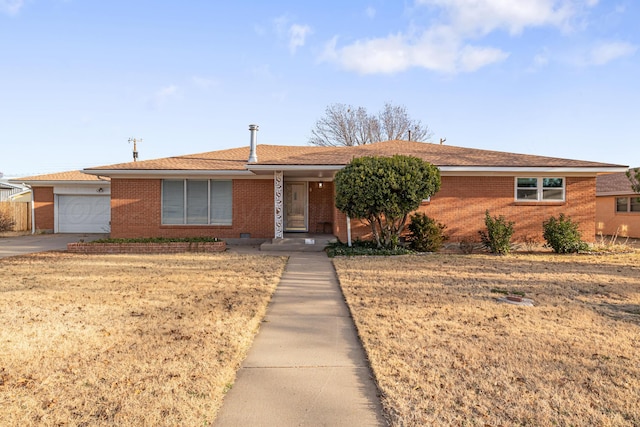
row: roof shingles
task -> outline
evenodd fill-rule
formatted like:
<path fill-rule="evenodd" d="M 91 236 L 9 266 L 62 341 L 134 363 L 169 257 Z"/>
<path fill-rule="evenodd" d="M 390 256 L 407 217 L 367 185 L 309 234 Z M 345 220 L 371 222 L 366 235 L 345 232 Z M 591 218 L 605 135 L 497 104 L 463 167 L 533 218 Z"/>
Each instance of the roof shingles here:
<path fill-rule="evenodd" d="M 596 162 L 493 151 L 428 143 L 394 140 L 362 146 L 344 147 L 257 145 L 258 161 L 255 165 L 298 165 L 302 166 L 325 165 L 347 165 L 354 157 L 369 156 L 390 156 L 396 154 L 414 155 L 440 167 L 444 166 L 459 167 L 576 167 L 580 168 L 623 167 L 623 166 Z M 164 170 L 189 170 L 204 171 L 208 170 L 235 171 L 246 170 L 249 153 L 249 147 L 236 148 L 189 155 L 126 163 L 89 168 L 84 170 L 93 173 L 103 170 L 137 171 Z"/>

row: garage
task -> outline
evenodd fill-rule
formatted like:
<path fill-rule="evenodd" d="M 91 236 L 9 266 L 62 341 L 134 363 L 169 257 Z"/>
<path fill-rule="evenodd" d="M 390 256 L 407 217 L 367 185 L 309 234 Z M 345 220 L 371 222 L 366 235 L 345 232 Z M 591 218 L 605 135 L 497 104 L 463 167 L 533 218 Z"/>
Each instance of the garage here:
<path fill-rule="evenodd" d="M 56 216 L 57 226 L 57 232 L 62 233 L 81 233 L 85 232 L 96 233 L 108 233 L 110 230 L 110 199 L 109 195 L 103 195 L 97 196 L 91 195 L 57 195 L 57 202 Z"/>

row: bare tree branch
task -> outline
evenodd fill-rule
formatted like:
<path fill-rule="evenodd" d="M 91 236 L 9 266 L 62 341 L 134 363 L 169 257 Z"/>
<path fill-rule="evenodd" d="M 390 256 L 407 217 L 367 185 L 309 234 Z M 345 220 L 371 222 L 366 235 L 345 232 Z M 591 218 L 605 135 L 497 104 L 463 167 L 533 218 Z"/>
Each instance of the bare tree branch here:
<path fill-rule="evenodd" d="M 308 142 L 313 145 L 324 146 L 350 146 L 363 145 L 381 141 L 409 139 L 416 141 L 428 141 L 433 135 L 430 129 L 418 120 L 410 119 L 405 106 L 395 106 L 387 102 L 381 112 L 376 116 L 368 114 L 365 108 L 336 103 L 326 107 L 325 116 L 317 121 Z"/>
<path fill-rule="evenodd" d="M 630 168 L 626 173 L 627 176 L 631 184 L 632 190 L 637 193 L 640 193 L 640 168 Z"/>

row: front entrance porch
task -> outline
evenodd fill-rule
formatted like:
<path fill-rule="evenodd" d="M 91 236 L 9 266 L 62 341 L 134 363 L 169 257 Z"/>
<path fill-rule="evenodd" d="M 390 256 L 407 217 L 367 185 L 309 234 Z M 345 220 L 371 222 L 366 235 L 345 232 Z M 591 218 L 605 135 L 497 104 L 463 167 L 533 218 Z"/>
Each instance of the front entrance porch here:
<path fill-rule="evenodd" d="M 334 233 L 335 214 L 333 185 L 332 178 L 320 176 L 316 178 L 305 175 L 295 174 L 289 172 L 285 175 L 284 171 L 275 171 L 274 176 L 274 239 L 285 239 L 285 233 L 295 233 L 297 238 L 304 239 L 299 233 L 313 233 L 330 235 Z"/>

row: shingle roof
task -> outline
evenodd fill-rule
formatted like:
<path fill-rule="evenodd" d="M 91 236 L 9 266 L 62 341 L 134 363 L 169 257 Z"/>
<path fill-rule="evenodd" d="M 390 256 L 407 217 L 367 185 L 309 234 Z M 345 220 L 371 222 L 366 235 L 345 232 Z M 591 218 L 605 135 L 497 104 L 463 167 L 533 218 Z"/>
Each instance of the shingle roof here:
<path fill-rule="evenodd" d="M 107 177 L 100 177 L 93 175 L 87 174 L 77 170 L 75 171 L 68 171 L 64 172 L 40 175 L 24 177 L 20 178 L 12 179 L 12 181 L 17 182 L 56 181 L 96 181 L 101 182 L 110 179 Z"/>
<path fill-rule="evenodd" d="M 624 172 L 620 173 L 605 174 L 597 176 L 596 183 L 596 195 L 631 194 L 635 194 L 631 187 L 631 183 Z"/>
<path fill-rule="evenodd" d="M 625 167 L 619 165 L 587 161 L 502 152 L 437 144 L 395 140 L 362 146 L 348 147 L 332 147 L 261 145 L 257 146 L 258 163 L 252 165 L 262 166 L 275 165 L 298 165 L 302 166 L 325 165 L 333 165 L 340 166 L 348 164 L 354 157 L 369 156 L 388 156 L 396 154 L 414 155 L 437 166 L 504 167 L 576 167 L 580 168 Z M 103 170 L 214 170 L 231 171 L 246 170 L 250 147 L 242 147 L 196 154 L 88 168 L 87 171 L 96 172 Z"/>
<path fill-rule="evenodd" d="M 86 170 L 96 171 L 103 170 L 231 170 L 246 170 L 247 161 L 249 157 L 249 147 L 243 147 L 209 152 L 180 156 L 125 163 L 88 168 Z M 292 146 L 264 145 L 258 145 L 257 152 L 260 163 L 270 164 L 292 156 L 314 156 L 323 151 L 336 149 L 334 147 Z"/>

